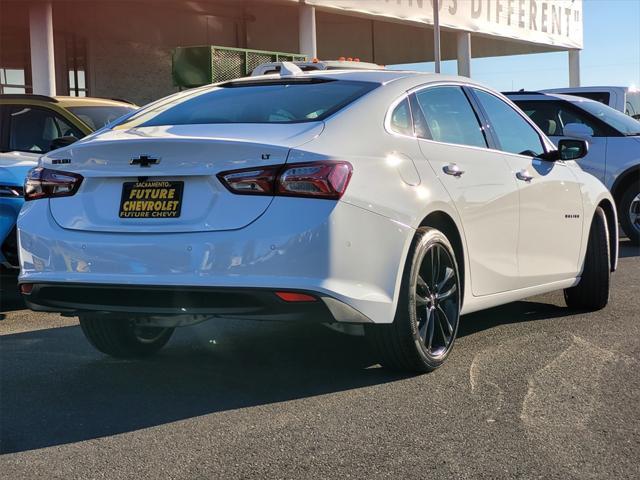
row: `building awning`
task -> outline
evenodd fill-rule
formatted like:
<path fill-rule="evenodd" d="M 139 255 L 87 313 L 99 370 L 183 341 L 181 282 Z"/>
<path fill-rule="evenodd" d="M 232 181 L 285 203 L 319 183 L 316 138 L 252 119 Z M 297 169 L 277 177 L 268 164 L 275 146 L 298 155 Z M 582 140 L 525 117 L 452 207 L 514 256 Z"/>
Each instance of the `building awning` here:
<path fill-rule="evenodd" d="M 483 57 L 580 49 L 583 45 L 582 14 L 582 0 L 440 0 L 440 23 L 442 30 L 442 59 L 456 59 L 454 33 L 460 31 L 470 32 L 473 36 L 473 57 Z M 428 38 L 418 46 L 415 42 L 419 34 L 407 26 L 428 27 L 433 25 L 433 0 L 304 0 L 305 3 L 328 15 L 335 14 L 335 18 L 319 15 L 319 23 L 333 23 L 346 16 L 353 16 L 376 21 L 371 43 L 381 48 L 376 49 L 374 62 L 382 63 L 398 63 L 398 57 L 402 57 L 402 63 L 433 60 Z M 330 41 L 323 46 L 333 54 L 336 49 L 336 40 Z M 298 4 L 300 0 L 288 0 Z"/>

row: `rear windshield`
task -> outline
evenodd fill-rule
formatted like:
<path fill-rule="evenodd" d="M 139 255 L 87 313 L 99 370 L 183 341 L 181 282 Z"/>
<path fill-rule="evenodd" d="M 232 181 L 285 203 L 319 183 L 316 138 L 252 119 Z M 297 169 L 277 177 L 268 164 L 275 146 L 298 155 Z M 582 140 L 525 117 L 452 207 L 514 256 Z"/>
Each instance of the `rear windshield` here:
<path fill-rule="evenodd" d="M 599 119 L 610 125 L 624 135 L 629 136 L 640 136 L 640 122 L 614 109 L 596 102 L 582 102 L 579 106 Z"/>
<path fill-rule="evenodd" d="M 127 123 L 139 126 L 154 126 L 202 124 L 259 123 L 294 123 L 319 121 L 335 113 L 363 95 L 376 88 L 379 84 L 368 82 L 316 79 L 306 79 L 291 81 L 263 81 L 232 83 L 197 91 L 194 95 L 190 95 L 179 97 L 172 101 L 145 110 L 129 119 Z"/>
<path fill-rule="evenodd" d="M 579 91 L 575 92 L 571 92 L 568 94 L 581 97 L 597 101 L 606 105 L 609 105 L 610 99 L 610 94 L 607 92 L 586 92 Z"/>
<path fill-rule="evenodd" d="M 117 106 L 80 106 L 78 107 L 67 107 L 71 112 L 78 117 L 94 131 L 119 118 L 135 110 L 135 107 Z"/>

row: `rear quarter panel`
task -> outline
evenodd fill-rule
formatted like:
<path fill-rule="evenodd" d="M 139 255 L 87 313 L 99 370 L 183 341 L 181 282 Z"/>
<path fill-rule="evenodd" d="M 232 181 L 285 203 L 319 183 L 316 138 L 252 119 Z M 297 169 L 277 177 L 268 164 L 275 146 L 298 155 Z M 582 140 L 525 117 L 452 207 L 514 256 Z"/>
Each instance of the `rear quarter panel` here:
<path fill-rule="evenodd" d="M 385 129 L 384 122 L 389 107 L 414 85 L 396 85 L 392 83 L 378 88 L 335 116 L 326 120 L 325 131 L 317 138 L 300 149 L 291 150 L 288 163 L 328 159 L 349 161 L 353 166 L 353 174 L 346 192 L 341 201 L 396 221 L 398 228 L 409 227 L 402 246 L 402 259 L 406 259 L 415 231 L 429 214 L 436 211 L 442 211 L 451 217 L 458 228 L 464 244 L 464 234 L 461 223 L 449 196 L 429 164 L 422 156 L 417 139 L 411 137 L 390 133 Z M 395 278 L 394 310 L 396 304 L 404 266 L 403 260 L 395 272 L 390 272 Z M 380 245 L 378 255 L 384 256 L 389 245 Z M 464 256 L 465 271 L 469 272 L 468 259 Z M 466 298 L 470 297 L 470 292 L 465 292 Z M 471 283 L 466 282 L 465 291 Z"/>

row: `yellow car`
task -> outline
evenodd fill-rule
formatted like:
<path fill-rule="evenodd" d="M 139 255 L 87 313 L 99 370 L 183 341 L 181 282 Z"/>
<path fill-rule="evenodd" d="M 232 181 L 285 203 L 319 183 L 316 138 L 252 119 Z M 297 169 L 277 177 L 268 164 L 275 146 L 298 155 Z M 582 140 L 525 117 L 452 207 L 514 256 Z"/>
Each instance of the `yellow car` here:
<path fill-rule="evenodd" d="M 24 94 L 0 94 L 0 152 L 24 152 L 41 154 L 70 143 L 89 134 L 114 120 L 135 110 L 136 106 L 125 101 L 83 97 L 52 97 Z"/>
<path fill-rule="evenodd" d="M 18 262 L 15 222 L 23 202 L 23 183 L 27 171 L 36 166 L 39 156 L 52 150 L 68 145 L 120 117 L 136 110 L 136 106 L 123 101 L 81 97 L 49 97 L 37 95 L 13 94 L 0 95 L 0 267 L 16 267 Z"/>

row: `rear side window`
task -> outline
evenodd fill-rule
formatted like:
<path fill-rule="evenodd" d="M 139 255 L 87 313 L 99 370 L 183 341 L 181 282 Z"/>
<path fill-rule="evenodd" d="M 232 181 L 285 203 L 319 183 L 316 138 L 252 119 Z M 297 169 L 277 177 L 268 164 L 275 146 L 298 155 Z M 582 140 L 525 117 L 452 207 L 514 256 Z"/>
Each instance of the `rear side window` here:
<path fill-rule="evenodd" d="M 474 90 L 479 102 L 488 116 L 489 122 L 500 145 L 500 149 L 506 152 L 533 157 L 537 156 L 545 152 L 544 146 L 538 132 L 513 108 L 501 99 L 496 96 L 481 90 L 475 89 Z"/>
<path fill-rule="evenodd" d="M 421 137 L 441 142 L 487 148 L 486 140 L 477 117 L 462 89 L 456 86 L 429 87 L 415 94 L 417 112 L 413 110 L 416 134 Z"/>
<path fill-rule="evenodd" d="M 392 131 L 404 135 L 413 136 L 413 130 L 411 112 L 408 99 L 405 98 L 402 102 L 397 105 L 391 114 L 390 125 Z"/>
<path fill-rule="evenodd" d="M 257 81 L 249 83 L 233 83 L 178 98 L 174 101 L 143 111 L 129 120 L 137 125 L 148 126 L 198 124 L 265 123 L 297 123 L 323 120 L 375 88 L 380 84 L 369 82 L 308 79 L 291 81 Z"/>
<path fill-rule="evenodd" d="M 27 106 L 16 106 L 11 108 L 9 118 L 9 150 L 42 153 L 50 152 L 52 140 L 64 136 L 73 136 L 79 139 L 84 135 L 66 120 L 51 110 Z"/>

